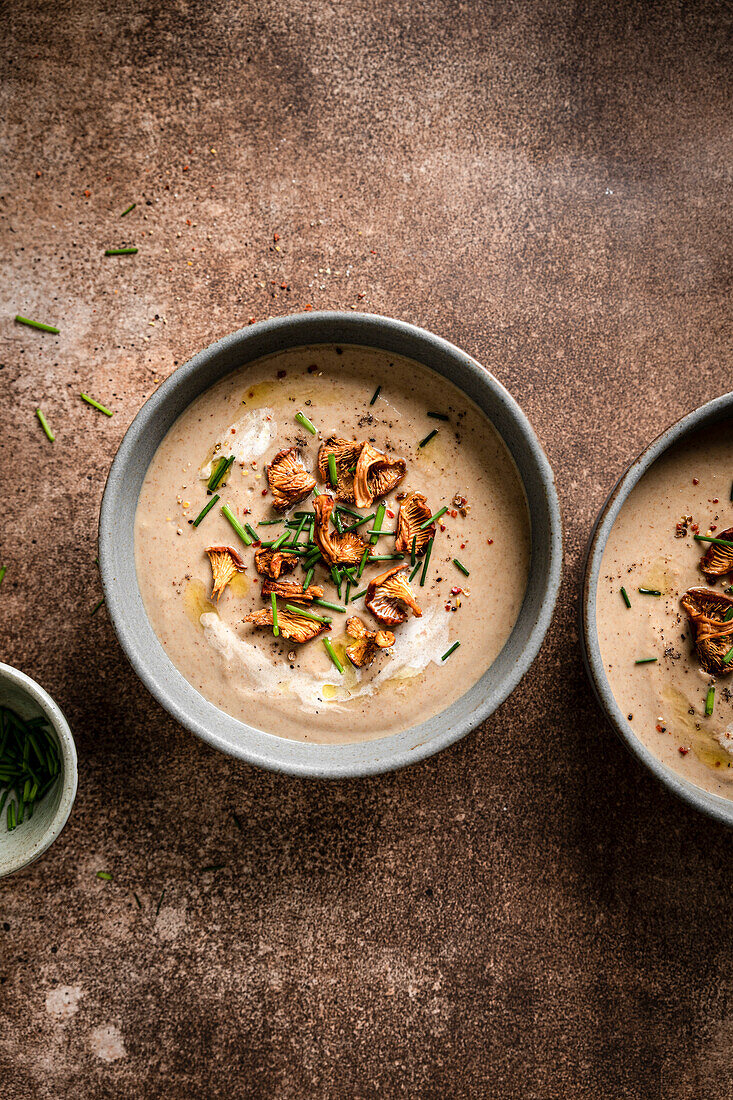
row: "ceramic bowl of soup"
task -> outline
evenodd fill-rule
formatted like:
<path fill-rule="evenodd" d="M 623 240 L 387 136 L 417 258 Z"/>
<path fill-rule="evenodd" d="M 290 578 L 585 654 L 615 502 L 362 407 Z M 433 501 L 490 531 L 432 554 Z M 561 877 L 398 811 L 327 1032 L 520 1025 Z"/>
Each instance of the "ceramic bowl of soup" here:
<path fill-rule="evenodd" d="M 561 572 L 561 523 L 552 470 L 524 413 L 491 373 L 449 342 L 406 323 L 371 315 L 310 313 L 261 322 L 216 342 L 179 368 L 143 406 L 120 446 L 108 478 L 100 515 L 100 562 L 107 606 L 122 648 L 150 693 L 185 727 L 216 748 L 254 764 L 297 775 L 340 777 L 379 773 L 417 761 L 453 743 L 488 717 L 517 685 L 536 657 L 554 608 Z"/>
<path fill-rule="evenodd" d="M 633 754 L 671 791 L 699 810 L 728 825 L 733 825 L 733 393 L 709 402 L 667 429 L 635 460 L 614 487 L 599 516 L 589 544 L 582 597 L 582 634 L 586 667 L 595 693 L 610 723 Z"/>

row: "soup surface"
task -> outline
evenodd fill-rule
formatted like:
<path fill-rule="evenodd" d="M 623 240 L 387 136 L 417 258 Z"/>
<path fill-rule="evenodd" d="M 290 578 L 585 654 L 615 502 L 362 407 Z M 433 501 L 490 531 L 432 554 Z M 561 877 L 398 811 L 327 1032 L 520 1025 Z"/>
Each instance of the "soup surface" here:
<path fill-rule="evenodd" d="M 631 492 L 613 527 L 602 559 L 597 598 L 597 625 L 602 656 L 613 694 L 640 740 L 672 770 L 685 776 L 702 788 L 733 799 L 733 664 L 712 672 L 704 668 L 696 644 L 697 630 L 680 601 L 690 589 L 703 588 L 729 602 L 733 572 L 710 577 L 701 570 L 702 559 L 711 543 L 695 540 L 694 535 L 717 537 L 733 526 L 731 486 L 733 479 L 733 423 L 729 421 L 690 438 L 661 457 Z M 733 644 L 723 622 L 718 630 L 722 653 Z M 626 607 L 620 587 L 625 589 L 632 607 Z M 658 596 L 639 593 L 640 588 L 662 593 Z M 714 614 L 724 620 L 726 612 Z"/>
<path fill-rule="evenodd" d="M 147 471 L 137 507 L 135 537 L 137 575 L 148 617 L 170 659 L 193 686 L 219 708 L 261 730 L 289 738 L 326 743 L 361 741 L 403 730 L 439 712 L 469 689 L 493 662 L 509 636 L 521 606 L 527 582 L 530 548 L 529 520 L 522 484 L 510 455 L 489 421 L 456 387 L 419 364 L 372 348 L 316 346 L 288 350 L 258 360 L 227 376 L 200 397 L 181 415 L 163 440 Z M 314 511 L 312 494 L 279 518 L 265 468 L 284 448 L 296 448 L 306 469 L 316 477 L 320 443 L 332 436 L 370 443 L 388 456 L 406 460 L 406 477 L 386 496 L 340 517 L 343 527 L 386 506 L 380 529 L 391 533 L 369 538 L 375 519 L 357 528 L 370 541 L 369 555 L 394 555 L 399 502 L 413 490 L 425 494 L 429 515 L 448 509 L 435 523 L 435 537 L 422 586 L 425 551 L 410 586 L 421 612 L 392 627 L 394 644 L 380 651 L 368 667 L 354 667 L 345 650 L 355 640 L 345 632 L 349 616 L 359 616 L 370 631 L 381 629 L 358 593 L 386 569 L 406 563 L 405 578 L 414 573 L 410 555 L 367 563 L 351 588 L 344 613 L 310 604 L 305 610 L 331 620 L 328 631 L 301 645 L 244 620 L 247 615 L 271 606 L 254 562 L 256 545 L 245 545 L 220 510 L 226 504 L 240 524 L 249 523 L 260 540 L 292 539 L 297 531 L 272 521 Z M 233 546 L 245 564 L 214 602 L 208 546 Z M 193 523 L 208 500 L 207 481 L 221 457 L 235 456 L 217 502 L 196 527 Z M 319 562 L 312 577 L 326 601 L 343 607 L 349 581 L 345 577 L 338 592 L 328 568 Z M 304 582 L 305 550 L 295 571 L 283 580 Z M 301 412 L 318 432 L 314 436 L 295 416 Z M 323 641 L 327 638 L 344 672 L 339 672 Z M 319 478 L 316 493 L 332 492 Z M 307 525 L 298 544 L 308 544 Z M 442 660 L 456 641 L 461 646 Z"/>

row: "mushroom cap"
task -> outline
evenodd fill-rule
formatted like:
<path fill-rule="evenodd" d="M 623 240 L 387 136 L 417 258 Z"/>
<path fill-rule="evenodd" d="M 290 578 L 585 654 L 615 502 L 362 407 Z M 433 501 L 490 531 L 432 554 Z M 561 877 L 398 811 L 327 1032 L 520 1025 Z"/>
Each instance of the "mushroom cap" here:
<path fill-rule="evenodd" d="M 351 663 L 360 668 L 370 665 L 380 650 L 388 648 L 395 644 L 395 636 L 391 631 L 379 630 L 375 632 L 370 631 L 358 616 L 353 616 L 346 621 L 346 632 L 356 640 L 352 645 L 346 647 L 346 653 Z"/>
<path fill-rule="evenodd" d="M 273 593 L 278 597 L 294 602 L 308 603 L 317 598 L 323 598 L 323 588 L 317 585 L 310 585 L 305 591 L 297 580 L 285 581 L 274 581 L 268 578 L 263 583 L 261 589 L 262 598 L 269 597 Z"/>
<path fill-rule="evenodd" d="M 321 481 L 329 483 L 328 456 L 333 453 L 337 471 L 337 486 L 333 489 L 335 500 L 344 503 L 354 503 L 354 473 L 352 469 L 356 464 L 363 444 L 353 440 L 348 440 L 332 436 L 322 443 L 318 453 L 317 468 Z"/>
<path fill-rule="evenodd" d="M 310 641 L 326 630 L 330 629 L 330 624 L 307 618 L 278 608 L 278 626 L 282 637 L 300 644 Z M 273 627 L 273 615 L 272 608 L 263 608 L 244 617 L 243 621 L 252 623 L 256 627 Z"/>
<path fill-rule="evenodd" d="M 432 513 L 425 497 L 421 492 L 412 492 L 402 500 L 399 506 L 395 547 L 397 552 L 411 552 L 413 539 L 415 537 L 415 551 L 417 555 L 421 555 L 435 534 L 435 525 L 431 524 L 428 528 L 421 530 L 421 525 L 431 517 Z"/>
<path fill-rule="evenodd" d="M 357 507 L 364 508 L 370 507 L 374 500 L 391 492 L 406 475 L 406 463 L 404 459 L 392 459 L 369 443 L 365 442 L 359 455 L 354 476 L 354 499 Z"/>
<path fill-rule="evenodd" d="M 408 568 L 408 564 L 401 564 L 389 569 L 372 580 L 368 585 L 365 604 L 374 616 L 382 623 L 388 626 L 396 625 L 407 620 L 409 608 L 416 617 L 422 617 L 422 612 L 417 602 L 404 572 Z"/>
<path fill-rule="evenodd" d="M 314 499 L 315 520 L 313 530 L 313 538 L 323 557 L 330 564 L 354 564 L 359 563 L 368 544 L 354 531 L 339 534 L 329 526 L 335 503 L 333 498 L 326 494 L 322 494 Z"/>
<path fill-rule="evenodd" d="M 733 570 L 733 546 L 727 547 L 711 543 L 700 562 L 700 568 L 709 580 L 724 576 Z M 722 532 L 718 537 L 724 540 L 733 541 L 733 527 Z"/>
<path fill-rule="evenodd" d="M 245 570 L 245 565 L 239 553 L 232 547 L 225 545 L 206 547 L 206 551 L 211 564 L 213 584 L 212 593 L 212 598 L 217 602 L 225 588 L 236 574 Z"/>
<path fill-rule="evenodd" d="M 278 452 L 266 469 L 268 483 L 273 495 L 273 507 L 280 512 L 284 512 L 301 501 L 315 488 L 316 480 L 305 468 L 296 448 L 290 447 Z"/>
<path fill-rule="evenodd" d="M 255 566 L 259 574 L 277 580 L 283 574 L 291 573 L 298 563 L 298 556 L 284 551 L 260 547 L 255 552 Z"/>
<path fill-rule="evenodd" d="M 695 632 L 695 645 L 701 666 L 707 673 L 720 675 L 733 672 L 733 661 L 725 663 L 724 658 L 733 646 L 733 617 L 726 622 L 725 616 L 733 611 L 733 597 L 718 591 L 701 587 L 692 587 L 681 598 L 681 603 Z"/>

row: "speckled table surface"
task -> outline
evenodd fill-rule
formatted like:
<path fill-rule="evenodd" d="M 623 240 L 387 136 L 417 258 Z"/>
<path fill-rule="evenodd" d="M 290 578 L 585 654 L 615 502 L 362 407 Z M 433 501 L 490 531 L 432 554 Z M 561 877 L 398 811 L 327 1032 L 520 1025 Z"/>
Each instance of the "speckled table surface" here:
<path fill-rule="evenodd" d="M 731 836 L 670 797 L 628 757 L 604 725 L 583 675 L 574 613 L 583 550 L 594 515 L 624 464 L 674 418 L 730 387 L 730 10 L 721 3 L 615 3 L 263 0 L 256 3 L 7 2 L 3 19 L 0 371 L 1 563 L 8 566 L 0 597 L 1 656 L 39 679 L 69 715 L 81 758 L 78 801 L 64 835 L 40 863 L 0 885 L 0 1092 L 4 1098 L 121 1097 L 373 1098 L 732 1097 Z M 122 656 L 104 611 L 94 559 L 97 515 L 107 468 L 127 425 L 155 385 L 198 348 L 251 321 L 311 306 L 380 312 L 421 324 L 457 342 L 489 367 L 525 407 L 557 472 L 566 526 L 566 576 L 553 628 L 531 673 L 495 717 L 453 749 L 402 773 L 350 784 L 304 783 L 254 770 L 216 754 L 179 729 L 143 690 Z M 12 324 L 16 312 L 59 324 L 58 337 Z M 83 388 L 115 409 L 109 420 L 79 402 Z M 49 445 L 33 416 L 40 403 L 57 433 Z M 139 254 L 105 260 L 103 248 L 133 242 Z"/>

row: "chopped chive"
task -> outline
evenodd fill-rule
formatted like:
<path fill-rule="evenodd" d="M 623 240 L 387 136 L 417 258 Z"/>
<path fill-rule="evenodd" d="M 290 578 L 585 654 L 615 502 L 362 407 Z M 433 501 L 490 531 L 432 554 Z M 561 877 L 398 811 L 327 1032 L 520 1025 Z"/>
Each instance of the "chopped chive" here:
<path fill-rule="evenodd" d="M 292 613 L 302 617 L 326 624 L 331 623 L 332 618 L 319 616 L 302 608 L 286 603 L 285 608 Z"/>
<path fill-rule="evenodd" d="M 90 616 L 94 615 L 104 603 L 104 598 L 101 598 L 95 605 L 90 612 Z"/>
<path fill-rule="evenodd" d="M 315 566 L 310 566 L 307 571 L 304 582 L 302 587 L 304 592 L 306 592 L 312 581 L 315 569 Z"/>
<path fill-rule="evenodd" d="M 335 652 L 329 639 L 325 638 L 323 640 L 324 646 L 331 660 L 340 673 L 344 674 L 344 668 Z"/>
<path fill-rule="evenodd" d="M 651 663 L 656 663 L 658 659 L 655 657 L 650 658 L 637 659 L 634 663 L 637 665 L 641 665 Z"/>
<path fill-rule="evenodd" d="M 159 914 L 162 903 L 166 890 L 163 888 L 156 907 L 156 919 Z"/>
<path fill-rule="evenodd" d="M 453 563 L 465 576 L 469 576 L 470 572 L 457 558 L 453 558 Z"/>
<path fill-rule="evenodd" d="M 276 599 L 276 595 L 273 591 L 271 594 L 271 603 L 273 619 L 273 636 L 278 637 L 280 633 L 278 621 L 278 612 Z"/>
<path fill-rule="evenodd" d="M 337 504 L 335 510 L 350 516 L 355 519 L 360 520 L 362 519 L 362 516 L 357 512 L 341 504 Z M 314 515 L 313 513 L 310 514 Z"/>
<path fill-rule="evenodd" d="M 219 499 L 219 495 L 215 494 L 208 502 L 193 522 L 193 526 L 195 529 L 214 506 Z"/>
<path fill-rule="evenodd" d="M 338 481 L 338 474 L 335 457 L 333 453 L 329 453 L 327 462 L 328 462 L 329 479 L 332 487 L 336 488 Z"/>
<path fill-rule="evenodd" d="M 96 873 L 96 877 L 102 880 L 107 881 L 112 881 L 114 876 L 110 873 L 105 871 L 99 871 Z"/>
<path fill-rule="evenodd" d="M 730 547 L 733 547 L 733 541 L 699 535 L 693 535 L 694 540 L 704 542 Z"/>
<path fill-rule="evenodd" d="M 253 541 L 234 515 L 226 503 L 220 510 L 235 532 L 242 540 L 248 547 Z M 217 494 L 209 504 L 219 499 Z M 195 521 L 194 526 L 197 525 Z"/>
<path fill-rule="evenodd" d="M 446 652 L 441 658 L 442 662 L 446 660 L 460 645 L 460 641 L 456 641 Z"/>
<path fill-rule="evenodd" d="M 295 418 L 298 423 L 313 435 L 317 435 L 317 430 L 311 421 L 300 411 L 296 414 Z"/>
<path fill-rule="evenodd" d="M 419 442 L 418 447 L 422 448 L 435 437 L 438 433 L 438 429 L 433 429 L 424 439 Z"/>
<path fill-rule="evenodd" d="M 370 401 L 370 406 L 374 405 L 380 393 L 381 389 L 381 385 L 378 385 Z"/>
<path fill-rule="evenodd" d="M 110 418 L 113 414 L 113 412 L 97 401 L 84 393 L 80 393 L 80 398 L 91 406 L 100 411 Z"/>
<path fill-rule="evenodd" d="M 300 519 L 299 525 L 294 536 L 292 541 L 294 545 L 296 545 L 306 523 L 307 516 L 303 515 Z"/>
<path fill-rule="evenodd" d="M 385 516 L 386 508 L 384 504 L 380 504 L 378 507 L 374 524 L 374 530 L 380 530 Z M 370 542 L 373 546 L 378 540 L 378 534 L 372 533 L 370 536 Z"/>
<path fill-rule="evenodd" d="M 332 565 L 330 571 L 332 579 L 336 587 L 339 599 L 341 599 L 341 582 L 342 578 L 341 573 L 335 565 Z"/>
<path fill-rule="evenodd" d="M 409 576 L 409 580 L 411 583 L 420 569 L 422 563 L 418 561 Z"/>
<path fill-rule="evenodd" d="M 631 602 L 625 587 L 622 586 L 620 590 L 621 595 L 624 602 L 627 608 L 630 609 L 631 607 Z"/>
<path fill-rule="evenodd" d="M 345 612 L 346 608 L 337 604 L 329 602 L 319 598 L 315 598 L 313 603 L 321 607 L 341 613 Z"/>
<path fill-rule="evenodd" d="M 445 506 L 437 512 L 422 524 L 420 525 L 419 530 L 423 530 L 426 529 L 436 521 L 442 517 L 448 510 L 448 506 Z"/>
<path fill-rule="evenodd" d="M 728 651 L 722 658 L 724 664 L 729 664 L 733 659 L 733 645 Z"/>
<path fill-rule="evenodd" d="M 375 518 L 376 513 L 372 513 L 367 516 L 359 518 L 357 522 L 351 526 L 343 528 L 342 533 L 348 533 L 353 531 L 365 523 Z"/>
<path fill-rule="evenodd" d="M 37 407 L 36 411 L 36 415 L 41 425 L 43 430 L 47 437 L 52 443 L 55 439 L 55 436 L 48 423 L 41 409 Z"/>
<path fill-rule="evenodd" d="M 281 524 L 286 521 L 281 517 L 276 519 L 259 521 L 258 522 L 257 526 L 267 526 Z"/>
<path fill-rule="evenodd" d="M 662 594 L 660 590 L 650 589 L 639 587 L 638 592 L 643 595 L 646 595 L 656 597 L 660 597 Z"/>
<path fill-rule="evenodd" d="M 707 693 L 704 712 L 706 717 L 710 717 L 713 713 L 714 709 L 715 695 L 715 688 L 710 686 Z"/>
<path fill-rule="evenodd" d="M 369 547 L 365 548 L 365 549 L 361 559 L 357 573 L 357 578 L 361 577 L 366 564 L 369 553 Z"/>
<path fill-rule="evenodd" d="M 414 566 L 416 561 L 416 547 L 417 533 L 413 537 L 411 548 L 411 565 Z"/>
<path fill-rule="evenodd" d="M 288 540 L 289 536 L 288 532 L 286 531 L 273 541 L 272 545 L 272 549 L 277 550 Z"/>
<path fill-rule="evenodd" d="M 107 256 L 128 255 L 135 254 L 139 251 L 137 247 L 127 247 L 129 248 L 113 249 L 109 249 L 105 250 L 104 255 Z"/>
<path fill-rule="evenodd" d="M 733 607 L 731 607 L 726 613 L 723 617 L 723 622 L 727 622 L 733 619 Z"/>
<path fill-rule="evenodd" d="M 7 570 L 7 566 L 2 566 L 0 569 L 0 584 L 1 584 L 3 580 Z"/>
<path fill-rule="evenodd" d="M 354 594 L 351 597 L 351 602 L 355 601 L 366 594 L 369 589 L 366 588 Z"/>
<path fill-rule="evenodd" d="M 137 204 L 133 202 L 133 203 L 128 206 L 120 215 L 120 217 L 123 217 L 130 213 L 134 209 L 135 209 Z"/>
<path fill-rule="evenodd" d="M 233 464 L 235 460 L 235 456 L 231 455 L 227 457 L 223 456 L 219 459 L 216 467 L 213 471 L 207 484 L 207 489 L 212 492 L 217 489 Z"/>
<path fill-rule="evenodd" d="M 259 537 L 257 533 L 254 529 L 249 523 L 245 523 L 244 528 L 250 536 L 253 542 L 258 542 L 260 541 Z"/>
<path fill-rule="evenodd" d="M 379 537 L 383 536 L 387 537 L 391 536 L 393 537 L 397 534 L 396 530 L 392 529 L 377 529 L 373 527 L 370 530 L 369 534 L 373 534 Z"/>
<path fill-rule="evenodd" d="M 419 581 L 420 586 L 424 586 L 428 567 L 434 542 L 434 538 L 431 538 L 428 545 L 424 561 L 422 573 Z"/>
<path fill-rule="evenodd" d="M 38 330 L 58 335 L 60 330 L 57 327 L 46 324 L 47 323 L 38 322 L 20 315 L 16 315 L 15 320 L 16 322 Z"/>
<path fill-rule="evenodd" d="M 343 529 L 341 517 L 338 512 L 334 512 L 333 517 L 333 522 L 339 535 L 343 533 Z"/>
<path fill-rule="evenodd" d="M 390 553 L 392 554 L 374 555 L 370 555 L 368 562 L 370 563 L 378 561 L 399 560 L 403 560 L 405 555 L 402 553 Z"/>
<path fill-rule="evenodd" d="M 8 831 L 12 831 L 16 825 L 15 805 L 11 802 L 7 807 L 7 825 Z"/>
<path fill-rule="evenodd" d="M 429 411 L 426 415 L 430 418 L 442 421 L 448 422 L 450 418 L 448 415 L 442 413 Z"/>
<path fill-rule="evenodd" d="M 350 598 L 351 589 L 354 583 L 349 574 L 347 580 L 344 597 L 344 604 L 348 605 Z"/>

